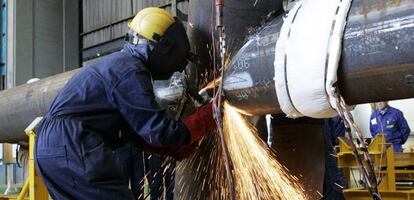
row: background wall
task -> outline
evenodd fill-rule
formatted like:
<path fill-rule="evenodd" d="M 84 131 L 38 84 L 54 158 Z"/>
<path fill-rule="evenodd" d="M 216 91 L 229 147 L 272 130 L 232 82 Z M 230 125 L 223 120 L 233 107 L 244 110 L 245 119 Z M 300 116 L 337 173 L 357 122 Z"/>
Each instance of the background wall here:
<path fill-rule="evenodd" d="M 77 68 L 79 65 L 79 1 L 71 0 L 11 0 L 7 2 L 8 11 L 7 58 L 7 88 L 22 84 L 33 77 L 42 78 Z"/>
<path fill-rule="evenodd" d="M 138 11 L 146 7 L 160 7 L 165 9 L 186 22 L 188 10 L 188 0 L 82 0 L 82 33 L 80 34 L 82 43 L 81 48 L 82 61 L 84 65 L 89 61 L 121 49 L 124 43 L 124 37 L 128 29 L 127 24 L 135 15 Z"/>

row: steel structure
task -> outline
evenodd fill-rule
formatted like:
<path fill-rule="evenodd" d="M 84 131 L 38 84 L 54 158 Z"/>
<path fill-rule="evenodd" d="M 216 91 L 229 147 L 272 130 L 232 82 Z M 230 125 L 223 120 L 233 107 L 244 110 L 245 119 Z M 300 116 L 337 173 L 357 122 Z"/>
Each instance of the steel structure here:
<path fill-rule="evenodd" d="M 352 4 L 344 34 L 342 56 L 338 72 L 338 83 L 340 91 L 349 105 L 388 100 L 402 99 L 414 97 L 414 2 L 407 0 L 396 2 L 391 0 L 383 1 L 372 1 L 354 0 Z M 253 115 L 262 115 L 268 113 L 280 113 L 274 82 L 274 65 L 275 47 L 283 21 L 282 16 L 278 16 L 267 24 L 255 34 L 249 40 L 233 58 L 224 75 L 225 96 L 231 103 L 246 114 Z M 305 72 L 297 76 L 306 76 Z"/>

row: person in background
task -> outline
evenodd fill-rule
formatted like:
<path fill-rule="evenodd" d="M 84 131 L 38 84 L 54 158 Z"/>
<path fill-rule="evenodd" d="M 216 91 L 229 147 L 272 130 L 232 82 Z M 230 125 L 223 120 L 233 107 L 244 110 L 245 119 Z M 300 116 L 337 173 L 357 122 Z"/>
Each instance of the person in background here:
<path fill-rule="evenodd" d="M 341 200 L 345 199 L 342 190 L 347 187 L 347 183 L 343 175 L 343 173 L 338 167 L 335 149 L 334 148 L 339 142 L 337 137 L 344 137 L 345 133 L 345 126 L 343 121 L 339 115 L 337 117 L 329 118 L 324 120 L 324 126 L 325 148 L 325 173 L 323 191 L 323 199 L 330 200 L 334 199 L 337 200 Z"/>
<path fill-rule="evenodd" d="M 386 134 L 386 142 L 392 143 L 394 152 L 403 152 L 402 145 L 406 142 L 411 131 L 403 114 L 401 111 L 388 105 L 388 102 L 376 102 L 377 109 L 371 114 L 370 121 L 370 131 L 373 138 L 378 134 L 382 133 Z"/>

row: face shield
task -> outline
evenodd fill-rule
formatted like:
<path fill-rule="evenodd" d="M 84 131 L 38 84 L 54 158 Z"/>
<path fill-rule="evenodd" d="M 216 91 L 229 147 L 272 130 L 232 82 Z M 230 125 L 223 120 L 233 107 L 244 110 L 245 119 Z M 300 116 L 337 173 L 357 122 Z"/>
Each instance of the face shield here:
<path fill-rule="evenodd" d="M 156 80 L 166 80 L 170 78 L 174 72 L 179 72 L 183 71 L 186 67 L 189 61 L 202 65 L 197 55 L 190 52 L 190 46 L 186 31 L 182 23 L 179 19 L 176 19 L 174 23 L 168 28 L 162 37 L 160 36 L 154 38 L 157 42 L 151 42 L 139 35 L 135 31 L 131 30 L 126 34 L 126 41 L 134 44 L 145 43 L 150 43 L 149 47 L 150 51 L 148 57 L 147 63 L 147 67 L 150 72 L 153 79 Z"/>
<path fill-rule="evenodd" d="M 153 44 L 153 48 L 149 55 L 147 63 L 149 71 L 155 80 L 166 80 L 170 78 L 173 73 L 179 71 L 183 71 L 188 63 L 188 59 L 194 54 L 190 54 L 190 46 L 186 31 L 181 21 L 177 19 L 166 31 L 162 37 L 157 38 L 158 42 Z"/>

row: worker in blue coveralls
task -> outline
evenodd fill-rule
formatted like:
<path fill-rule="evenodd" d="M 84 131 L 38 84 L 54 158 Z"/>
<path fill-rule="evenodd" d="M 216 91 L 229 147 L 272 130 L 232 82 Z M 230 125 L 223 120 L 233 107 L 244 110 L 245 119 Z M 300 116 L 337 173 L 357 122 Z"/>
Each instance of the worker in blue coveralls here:
<path fill-rule="evenodd" d="M 129 126 L 133 131 L 135 138 L 128 140 L 133 140 L 145 150 L 152 151 L 160 154 L 181 155 L 181 148 L 193 144 L 215 128 L 211 104 L 207 104 L 197 109 L 195 113 L 181 120 L 176 120 L 166 116 L 166 111 L 160 108 L 155 100 L 152 79 L 167 79 L 176 71 L 182 71 L 185 67 L 190 54 L 190 46 L 183 24 L 161 8 L 146 8 L 139 12 L 128 25 L 130 29 L 127 43 L 122 50 L 102 58 L 88 66 L 84 67 L 69 80 L 53 101 L 40 126 L 35 148 L 36 167 L 50 194 L 53 199 L 100 199 L 133 200 L 133 195 L 125 181 L 113 158 L 112 148 L 119 146 L 124 139 L 119 139 L 119 130 Z"/>
<path fill-rule="evenodd" d="M 335 116 L 337 117 L 329 118 L 324 120 L 324 125 L 325 147 L 325 173 L 323 191 L 323 199 L 330 200 L 338 200 L 345 199 L 342 190 L 347 184 L 342 172 L 338 167 L 334 146 L 339 144 L 338 137 L 344 137 L 345 133 L 345 126 L 343 121 L 340 116 Z"/>
<path fill-rule="evenodd" d="M 376 102 L 377 109 L 371 114 L 370 121 L 370 131 L 373 138 L 378 134 L 382 133 L 386 134 L 386 142 L 392 143 L 394 152 L 403 152 L 402 146 L 407 140 L 411 131 L 403 114 L 401 111 L 388 105 L 388 102 Z"/>

